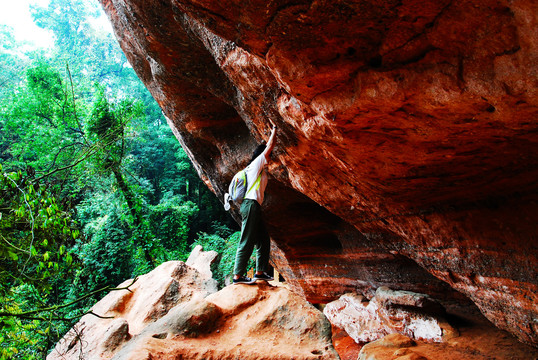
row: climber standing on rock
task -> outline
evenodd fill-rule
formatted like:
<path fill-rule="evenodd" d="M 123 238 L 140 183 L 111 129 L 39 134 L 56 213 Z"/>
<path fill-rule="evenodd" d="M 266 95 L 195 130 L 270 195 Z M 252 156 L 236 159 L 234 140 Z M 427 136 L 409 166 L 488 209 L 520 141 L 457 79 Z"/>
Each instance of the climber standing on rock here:
<path fill-rule="evenodd" d="M 272 130 L 267 145 L 263 144 L 259 145 L 255 150 L 249 164 L 245 169 L 246 179 L 246 183 L 249 184 L 240 208 L 240 213 L 242 218 L 241 237 L 236 254 L 234 272 L 233 284 L 252 284 L 259 280 L 271 281 L 274 278 L 266 273 L 269 261 L 270 249 L 270 239 L 262 216 L 261 207 L 264 197 L 264 193 L 267 183 L 267 176 L 265 168 L 270 159 L 270 155 L 275 145 L 275 140 L 276 128 L 275 124 L 271 120 Z M 253 251 L 255 245 L 256 247 L 256 272 L 252 279 L 245 275 L 248 261 Z"/>

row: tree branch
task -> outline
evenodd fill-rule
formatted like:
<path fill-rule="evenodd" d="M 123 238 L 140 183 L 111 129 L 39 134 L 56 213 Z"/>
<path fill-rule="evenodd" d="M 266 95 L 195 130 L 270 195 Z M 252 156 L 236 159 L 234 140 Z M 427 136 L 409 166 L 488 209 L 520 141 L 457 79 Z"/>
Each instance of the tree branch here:
<path fill-rule="evenodd" d="M 80 122 L 77 115 L 76 108 L 75 98 L 74 87 L 71 73 L 69 67 L 68 63 L 66 63 L 66 67 L 69 77 L 71 88 L 72 97 L 73 105 L 74 116 L 81 134 L 87 146 L 89 143 L 85 135 Z"/>
<path fill-rule="evenodd" d="M 30 251 L 29 251 L 19 248 L 16 246 L 10 243 L 4 236 L 0 235 L 0 236 L 5 243 L 9 246 L 21 252 L 28 254 L 30 254 Z"/>
<path fill-rule="evenodd" d="M 14 317 L 24 319 L 30 319 L 47 320 L 46 318 L 38 316 L 37 314 L 45 312 L 53 312 L 58 310 L 64 308 L 71 306 L 84 300 L 92 296 L 106 291 L 110 291 L 127 290 L 133 292 L 129 289 L 139 278 L 134 278 L 130 284 L 124 287 L 120 288 L 114 288 L 110 286 L 110 285 L 97 290 L 95 290 L 85 295 L 66 304 L 52 306 L 18 313 L 8 312 L 0 312 L 0 317 Z M 66 318 L 58 318 L 54 320 L 73 320 Z M 93 313 L 92 314 L 96 316 L 101 317 Z"/>
<path fill-rule="evenodd" d="M 58 128 L 56 124 L 55 125 L 53 121 L 50 117 L 39 111 L 38 110 L 35 114 L 40 117 L 48 121 L 51 126 L 56 129 Z"/>
<path fill-rule="evenodd" d="M 54 173 L 72 168 L 76 166 L 80 163 L 93 155 L 99 148 L 100 144 L 96 144 L 94 145 L 88 149 L 87 153 L 82 155 L 82 156 L 73 163 L 60 168 L 58 168 L 34 180 L 34 183 L 54 174 Z M 105 145 L 105 147 L 111 143 L 112 142 L 103 145 Z"/>
<path fill-rule="evenodd" d="M 78 145 L 83 145 L 83 144 L 79 142 L 75 142 L 70 144 L 69 144 L 60 148 L 58 152 L 56 154 L 52 163 L 47 171 L 50 171 L 55 165 L 58 157 L 62 151 L 70 147 L 72 147 Z"/>

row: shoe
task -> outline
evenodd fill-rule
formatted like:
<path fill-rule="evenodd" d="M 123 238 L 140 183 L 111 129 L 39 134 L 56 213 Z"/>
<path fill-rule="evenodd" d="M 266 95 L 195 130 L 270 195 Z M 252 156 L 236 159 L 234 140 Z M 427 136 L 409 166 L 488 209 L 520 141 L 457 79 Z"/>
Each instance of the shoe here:
<path fill-rule="evenodd" d="M 273 277 L 264 272 L 265 273 L 259 274 L 261 275 L 255 274 L 253 278 L 254 281 L 258 280 L 273 281 L 274 279 Z"/>
<path fill-rule="evenodd" d="M 233 284 L 236 285 L 241 284 L 245 284 L 250 285 L 255 283 L 255 280 L 245 276 L 242 276 L 237 279 L 233 279 Z"/>

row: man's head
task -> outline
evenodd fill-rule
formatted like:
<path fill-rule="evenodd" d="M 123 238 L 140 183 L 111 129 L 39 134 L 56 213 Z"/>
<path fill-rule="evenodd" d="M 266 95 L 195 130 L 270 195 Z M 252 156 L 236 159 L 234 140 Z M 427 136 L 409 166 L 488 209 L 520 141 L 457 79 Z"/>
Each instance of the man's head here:
<path fill-rule="evenodd" d="M 249 160 L 249 164 L 256 159 L 259 155 L 263 153 L 263 152 L 266 148 L 266 144 L 265 143 L 261 143 L 263 144 L 258 145 L 256 149 L 254 151 L 252 155 L 252 157 L 250 161 Z"/>

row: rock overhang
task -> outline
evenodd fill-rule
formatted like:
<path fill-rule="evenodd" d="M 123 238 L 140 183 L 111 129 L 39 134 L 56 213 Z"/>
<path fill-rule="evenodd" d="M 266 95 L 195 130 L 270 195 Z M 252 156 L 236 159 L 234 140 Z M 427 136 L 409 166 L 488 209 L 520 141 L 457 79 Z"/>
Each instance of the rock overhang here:
<path fill-rule="evenodd" d="M 253 147 L 267 135 L 269 117 L 280 127 L 265 209 L 273 243 L 273 261 L 289 282 L 313 302 L 326 302 L 349 290 L 370 294 L 381 286 L 458 297 L 447 285 L 470 298 L 491 321 L 529 343 L 538 343 L 537 275 L 538 127 L 538 5 L 531 1 L 360 1 L 275 1 L 174 1 L 100 0 L 112 21 L 118 40 L 132 65 L 158 102 L 203 179 L 220 198 L 234 172 L 244 163 Z"/>

